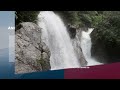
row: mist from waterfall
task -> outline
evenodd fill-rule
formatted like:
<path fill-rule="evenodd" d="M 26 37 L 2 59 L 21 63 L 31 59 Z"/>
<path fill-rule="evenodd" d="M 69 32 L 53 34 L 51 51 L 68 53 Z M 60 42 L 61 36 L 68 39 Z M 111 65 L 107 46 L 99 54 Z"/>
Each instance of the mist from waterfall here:
<path fill-rule="evenodd" d="M 39 15 L 38 16 L 39 20 L 38 23 L 39 25 L 42 29 L 42 39 L 46 44 L 49 48 L 51 53 L 50 60 L 51 70 L 54 70 L 68 68 L 79 68 L 80 66 L 80 62 L 78 60 L 74 51 L 74 49 L 68 33 L 66 27 L 60 17 L 53 12 L 51 11 L 41 11 Z"/>

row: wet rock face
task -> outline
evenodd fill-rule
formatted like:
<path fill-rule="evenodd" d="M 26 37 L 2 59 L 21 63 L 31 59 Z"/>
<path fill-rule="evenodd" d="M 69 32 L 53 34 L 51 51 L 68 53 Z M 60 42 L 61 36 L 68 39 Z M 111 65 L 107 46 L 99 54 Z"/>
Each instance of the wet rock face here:
<path fill-rule="evenodd" d="M 73 46 L 76 54 L 81 66 L 82 66 L 82 67 L 87 65 L 88 62 L 86 60 L 82 51 L 81 44 L 81 34 L 82 28 L 80 29 L 76 29 L 76 35 L 74 39 L 71 39 L 72 41 Z"/>
<path fill-rule="evenodd" d="M 75 38 L 76 34 L 76 28 L 70 25 L 68 25 L 67 28 L 69 34 L 71 39 Z"/>
<path fill-rule="evenodd" d="M 15 38 L 15 72 L 18 73 L 26 73 L 38 71 L 45 71 L 50 69 L 51 68 L 50 65 L 50 51 L 48 47 L 46 45 L 41 39 L 41 30 L 36 24 L 29 22 L 25 22 L 20 24 L 16 27 Z"/>

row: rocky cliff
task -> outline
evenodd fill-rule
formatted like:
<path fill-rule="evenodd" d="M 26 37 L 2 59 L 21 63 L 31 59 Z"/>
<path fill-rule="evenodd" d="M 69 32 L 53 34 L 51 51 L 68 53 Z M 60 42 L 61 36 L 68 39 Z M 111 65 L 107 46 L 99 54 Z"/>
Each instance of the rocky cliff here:
<path fill-rule="evenodd" d="M 85 29 L 81 28 L 77 29 L 73 26 L 68 26 L 68 32 L 71 38 L 72 43 L 75 51 L 78 59 L 79 59 L 81 66 L 86 66 L 88 62 L 86 61 L 82 51 L 81 44 L 81 31 Z"/>
<path fill-rule="evenodd" d="M 41 30 L 36 24 L 29 22 L 23 22 L 25 23 L 20 23 L 17 27 L 16 25 L 15 36 L 15 56 L 16 54 L 15 63 L 15 72 L 18 73 L 26 73 L 38 71 L 45 71 L 50 69 L 51 68 L 50 65 L 50 53 L 49 49 L 46 45 L 41 39 Z"/>

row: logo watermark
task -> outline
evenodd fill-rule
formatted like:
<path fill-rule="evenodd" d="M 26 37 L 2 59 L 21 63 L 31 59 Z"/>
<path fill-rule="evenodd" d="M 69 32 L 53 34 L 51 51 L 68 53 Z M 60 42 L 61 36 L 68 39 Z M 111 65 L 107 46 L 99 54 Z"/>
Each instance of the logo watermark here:
<path fill-rule="evenodd" d="M 15 28 L 16 27 L 9 26 L 8 29 L 10 30 L 14 30 Z"/>

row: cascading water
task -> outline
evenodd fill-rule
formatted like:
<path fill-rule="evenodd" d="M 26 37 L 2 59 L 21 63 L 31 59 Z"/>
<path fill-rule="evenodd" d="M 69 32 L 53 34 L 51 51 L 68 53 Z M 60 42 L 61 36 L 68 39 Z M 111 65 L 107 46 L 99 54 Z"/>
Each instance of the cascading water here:
<path fill-rule="evenodd" d="M 87 33 L 86 31 L 82 31 L 81 42 L 81 47 L 86 60 L 88 63 L 88 65 L 87 66 L 97 65 L 101 64 L 103 64 L 98 62 L 93 58 L 91 56 L 91 43 L 92 45 L 91 41 L 90 34 L 93 30 L 92 28 L 90 29 L 88 29 Z"/>
<path fill-rule="evenodd" d="M 48 46 L 50 50 L 51 54 L 50 60 L 51 70 L 61 69 L 68 68 L 78 68 L 80 67 L 80 63 L 77 58 L 75 53 L 74 50 L 73 46 L 66 28 L 63 22 L 58 15 L 57 16 L 54 12 L 50 11 L 43 11 L 38 15 L 39 21 L 38 23 L 39 25 L 42 29 L 42 39 Z"/>

